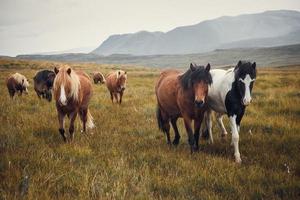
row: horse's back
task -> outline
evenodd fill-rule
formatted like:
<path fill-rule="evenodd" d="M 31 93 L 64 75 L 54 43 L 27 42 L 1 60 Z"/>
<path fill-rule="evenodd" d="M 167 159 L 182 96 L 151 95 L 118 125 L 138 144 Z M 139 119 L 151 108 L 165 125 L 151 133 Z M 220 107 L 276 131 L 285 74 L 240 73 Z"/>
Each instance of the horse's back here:
<path fill-rule="evenodd" d="M 170 69 L 166 70 L 165 70 L 161 72 L 159 77 L 156 83 L 156 85 L 155 89 L 157 90 L 157 89 L 162 82 L 166 79 L 176 79 L 180 73 L 178 70 Z"/>
<path fill-rule="evenodd" d="M 209 102 L 208 102 L 211 108 L 216 111 L 222 113 L 226 113 L 225 99 L 228 92 L 231 90 L 232 84 L 234 80 L 234 76 L 233 69 L 224 70 L 222 69 L 214 69 L 210 71 L 213 81 L 213 82 L 208 91 L 208 96 Z"/>
<path fill-rule="evenodd" d="M 174 70 L 166 70 L 162 72 L 161 73 L 159 79 L 156 85 L 155 90 L 159 106 L 163 110 L 170 116 L 177 116 L 179 113 L 177 102 L 178 83 L 179 83 L 178 77 L 180 73 L 180 71 Z"/>

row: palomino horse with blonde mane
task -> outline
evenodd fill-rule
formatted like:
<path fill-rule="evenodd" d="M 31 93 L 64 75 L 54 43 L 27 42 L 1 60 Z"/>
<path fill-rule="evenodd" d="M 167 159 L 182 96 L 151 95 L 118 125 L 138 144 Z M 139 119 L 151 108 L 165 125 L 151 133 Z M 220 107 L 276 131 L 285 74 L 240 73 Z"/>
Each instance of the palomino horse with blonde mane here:
<path fill-rule="evenodd" d="M 120 104 L 122 103 L 122 98 L 126 87 L 127 77 L 127 73 L 126 71 L 118 70 L 119 71 L 110 72 L 106 77 L 106 85 L 110 93 L 112 104 L 115 98 L 116 100 L 116 102 Z M 119 95 L 119 99 L 118 97 Z"/>
<path fill-rule="evenodd" d="M 203 118 L 204 112 L 206 109 L 206 99 L 208 92 L 208 87 L 212 82 L 212 78 L 209 72 L 210 70 L 210 63 L 206 67 L 202 66 L 197 66 L 191 63 L 189 70 L 182 74 L 176 70 L 167 70 L 162 72 L 155 88 L 158 103 L 157 112 L 157 118 L 159 129 L 163 131 L 166 135 L 168 144 L 170 144 L 170 126 L 169 122 L 171 121 L 175 134 L 175 138 L 172 144 L 176 145 L 179 143 L 180 137 L 176 122 L 179 117 L 183 117 L 186 130 L 188 135 L 188 139 L 192 152 L 198 149 L 198 140 L 200 132 L 200 128 Z M 193 119 L 194 121 L 194 136 L 191 124 Z"/>
<path fill-rule="evenodd" d="M 57 70 L 56 66 L 54 70 L 56 74 L 53 85 L 54 95 L 56 102 L 56 106 L 58 114 L 59 126 L 59 131 L 62 136 L 64 141 L 68 141 L 65 135 L 64 124 L 64 118 L 66 114 L 70 120 L 70 125 L 69 130 L 71 141 L 74 137 L 74 122 L 78 113 L 83 124 L 83 132 L 87 131 L 86 130 L 86 126 L 89 128 L 93 128 L 94 126 L 93 120 L 88 108 L 89 102 L 91 98 L 92 94 L 92 85 L 89 76 L 83 72 L 77 72 L 68 66 L 64 66 L 58 69 Z"/>

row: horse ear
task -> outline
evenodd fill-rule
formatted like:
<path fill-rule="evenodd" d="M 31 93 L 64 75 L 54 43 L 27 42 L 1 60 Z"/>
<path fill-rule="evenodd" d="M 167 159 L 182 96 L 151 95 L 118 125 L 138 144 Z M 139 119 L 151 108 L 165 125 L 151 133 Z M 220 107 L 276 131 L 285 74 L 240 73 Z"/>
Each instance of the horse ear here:
<path fill-rule="evenodd" d="M 55 74 L 58 74 L 59 71 L 55 66 L 54 70 Z"/>
<path fill-rule="evenodd" d="M 210 63 L 208 63 L 205 69 L 208 73 L 209 72 L 211 68 L 211 67 Z"/>
<path fill-rule="evenodd" d="M 240 59 L 237 65 L 234 69 L 235 70 L 239 68 L 242 64 L 242 61 Z"/>
<path fill-rule="evenodd" d="M 191 71 L 195 71 L 196 69 L 196 68 L 193 63 L 190 63 L 190 67 Z"/>
<path fill-rule="evenodd" d="M 67 72 L 70 76 L 71 72 L 71 68 L 68 68 L 67 71 Z"/>
<path fill-rule="evenodd" d="M 256 63 L 255 61 L 252 65 L 253 69 L 256 69 Z"/>
<path fill-rule="evenodd" d="M 238 66 L 239 66 L 243 63 L 242 62 L 240 59 L 237 65 Z"/>

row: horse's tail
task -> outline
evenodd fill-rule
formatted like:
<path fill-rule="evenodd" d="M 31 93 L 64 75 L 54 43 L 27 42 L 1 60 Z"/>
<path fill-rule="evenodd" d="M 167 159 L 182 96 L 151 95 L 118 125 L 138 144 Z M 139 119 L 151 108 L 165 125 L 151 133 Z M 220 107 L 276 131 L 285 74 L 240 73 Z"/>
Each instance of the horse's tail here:
<path fill-rule="evenodd" d="M 92 115 L 90 113 L 89 108 L 87 111 L 87 119 L 86 126 L 91 129 L 92 129 L 96 126 L 94 124 Z"/>
<path fill-rule="evenodd" d="M 166 132 L 164 130 L 164 122 L 162 117 L 161 110 L 159 106 L 160 105 L 157 105 L 156 116 L 159 130 L 164 131 L 162 132 Z"/>
<path fill-rule="evenodd" d="M 207 112 L 205 112 L 204 115 L 203 119 L 204 125 L 202 129 L 201 137 L 205 139 L 206 140 L 210 139 L 209 138 L 209 133 L 208 128 L 206 124 L 207 119 L 208 121 L 207 117 L 208 119 Z"/>

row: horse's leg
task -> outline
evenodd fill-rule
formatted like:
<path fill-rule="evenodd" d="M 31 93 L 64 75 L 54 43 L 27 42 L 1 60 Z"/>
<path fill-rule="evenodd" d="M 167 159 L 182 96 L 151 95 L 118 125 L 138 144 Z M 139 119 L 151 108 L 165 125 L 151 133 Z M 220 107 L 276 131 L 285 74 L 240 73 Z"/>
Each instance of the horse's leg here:
<path fill-rule="evenodd" d="M 191 125 L 192 119 L 188 118 L 190 117 L 184 116 L 183 115 L 185 127 L 187 132 L 189 144 L 191 149 L 191 153 L 193 153 L 196 149 L 195 145 L 195 141 Z"/>
<path fill-rule="evenodd" d="M 218 124 L 221 130 L 221 137 L 224 137 L 228 134 L 225 127 L 223 123 L 223 115 L 220 113 L 216 113 L 216 116 Z"/>
<path fill-rule="evenodd" d="M 116 99 L 117 104 L 118 102 L 118 95 L 115 91 L 113 94 L 115 99 Z"/>
<path fill-rule="evenodd" d="M 231 143 L 234 147 L 234 152 L 235 160 L 237 163 L 241 163 L 241 161 L 239 149 L 238 143 L 239 141 L 239 134 L 237 124 L 237 116 L 238 115 L 234 114 L 230 116 L 229 115 L 231 129 L 232 137 L 232 141 Z"/>
<path fill-rule="evenodd" d="M 67 140 L 67 139 L 64 133 L 65 133 L 64 126 L 64 120 L 65 114 L 60 112 L 59 110 L 58 112 L 59 127 L 59 131 L 60 133 L 63 138 L 64 142 L 68 141 Z"/>
<path fill-rule="evenodd" d="M 244 114 L 245 110 L 244 108 L 241 112 L 241 114 L 240 112 L 237 116 L 237 129 L 239 133 L 240 131 L 240 123 Z"/>
<path fill-rule="evenodd" d="M 15 91 L 11 90 L 9 90 L 9 93 L 12 100 L 15 94 Z"/>
<path fill-rule="evenodd" d="M 200 130 L 203 119 L 204 118 L 205 112 L 201 112 L 198 119 L 194 120 L 194 135 L 196 147 L 196 150 L 200 149 L 199 148 L 199 142 Z"/>
<path fill-rule="evenodd" d="M 120 97 L 119 104 L 123 103 L 122 102 L 123 91 L 120 92 Z"/>
<path fill-rule="evenodd" d="M 173 118 L 172 120 L 171 118 L 171 123 L 174 130 L 175 136 L 174 140 L 173 141 L 173 145 L 177 145 L 179 144 L 180 136 L 177 125 L 177 119 L 179 118 Z"/>
<path fill-rule="evenodd" d="M 113 102 L 113 94 L 114 93 L 110 92 L 111 98 L 112 104 Z"/>
<path fill-rule="evenodd" d="M 77 111 L 75 111 L 69 115 L 70 121 L 69 134 L 70 132 L 70 140 L 72 141 L 74 138 L 74 123 L 77 115 Z"/>
<path fill-rule="evenodd" d="M 205 124 L 206 122 L 207 130 L 209 135 L 210 143 L 213 144 L 213 140 L 212 129 L 212 118 L 211 116 L 212 112 L 209 108 L 206 113 Z"/>
<path fill-rule="evenodd" d="M 83 129 L 81 132 L 84 133 L 86 132 L 86 128 L 87 116 L 87 108 L 83 108 L 85 109 L 80 109 L 79 113 L 81 121 L 82 121 Z"/>

